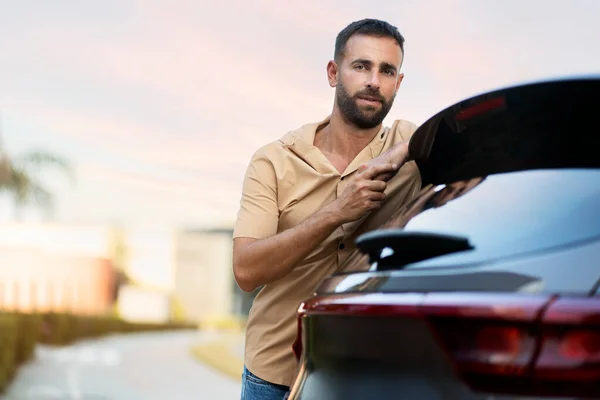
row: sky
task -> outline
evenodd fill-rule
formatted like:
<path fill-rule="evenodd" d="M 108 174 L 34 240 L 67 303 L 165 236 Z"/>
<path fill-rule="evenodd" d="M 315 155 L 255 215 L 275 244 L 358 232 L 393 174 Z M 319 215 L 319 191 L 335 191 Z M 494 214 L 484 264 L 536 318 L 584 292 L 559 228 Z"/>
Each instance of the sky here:
<path fill-rule="evenodd" d="M 14 155 L 40 149 L 66 157 L 73 165 L 76 178 L 74 185 L 57 172 L 43 174 L 44 183 L 57 194 L 56 220 L 61 223 L 119 223 L 130 226 L 141 225 L 200 227 L 232 226 L 238 209 L 244 172 L 254 151 L 305 123 L 321 120 L 331 112 L 334 90 L 327 84 L 325 66 L 332 56 L 336 34 L 352 21 L 368 17 L 384 19 L 398 27 L 405 38 L 404 80 L 386 122 L 388 126 L 396 119 L 406 119 L 419 124 L 447 106 L 485 91 L 529 81 L 600 73 L 600 55 L 597 44 L 600 39 L 600 1 L 505 0 L 501 2 L 474 0 L 380 0 L 371 2 L 348 0 L 306 0 L 288 3 L 271 0 L 210 1 L 198 0 L 139 0 L 65 1 L 0 0 L 0 112 L 3 148 Z M 13 217 L 8 199 L 0 200 L 0 221 Z M 38 214 L 32 208 L 24 218 L 36 219 Z"/>

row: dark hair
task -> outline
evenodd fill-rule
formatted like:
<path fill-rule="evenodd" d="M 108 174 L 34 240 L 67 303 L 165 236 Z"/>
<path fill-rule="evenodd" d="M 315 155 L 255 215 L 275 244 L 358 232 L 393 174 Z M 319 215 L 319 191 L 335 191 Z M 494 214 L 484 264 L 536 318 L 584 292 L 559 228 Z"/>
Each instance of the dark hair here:
<path fill-rule="evenodd" d="M 336 62 L 339 62 L 343 56 L 347 41 L 354 35 L 360 34 L 365 35 L 379 37 L 388 37 L 396 40 L 404 57 L 404 42 L 405 40 L 396 27 L 384 21 L 376 19 L 365 18 L 361 20 L 353 22 L 339 32 L 336 38 L 334 54 L 334 58 Z"/>

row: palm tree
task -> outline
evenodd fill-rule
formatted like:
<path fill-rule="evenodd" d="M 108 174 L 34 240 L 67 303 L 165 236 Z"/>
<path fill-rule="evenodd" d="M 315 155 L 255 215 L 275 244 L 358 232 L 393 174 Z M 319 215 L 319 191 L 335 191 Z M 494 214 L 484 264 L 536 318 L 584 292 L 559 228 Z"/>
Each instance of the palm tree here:
<path fill-rule="evenodd" d="M 18 217 L 23 207 L 31 204 L 35 204 L 45 211 L 47 216 L 51 216 L 54 211 L 54 196 L 42 183 L 39 178 L 39 173 L 49 167 L 56 167 L 64 172 L 71 178 L 73 177 L 71 168 L 67 160 L 58 156 L 42 151 L 33 151 L 14 157 L 9 156 L 6 152 L 2 144 L 2 139 L 1 122 L 0 125 L 0 194 L 6 194 L 12 197 L 16 215 Z"/>

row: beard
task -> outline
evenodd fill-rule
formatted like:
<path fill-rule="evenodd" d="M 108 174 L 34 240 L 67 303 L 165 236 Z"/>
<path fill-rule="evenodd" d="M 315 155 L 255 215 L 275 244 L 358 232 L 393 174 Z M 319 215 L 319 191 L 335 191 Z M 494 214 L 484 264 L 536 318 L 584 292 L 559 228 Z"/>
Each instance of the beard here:
<path fill-rule="evenodd" d="M 378 126 L 385 118 L 392 107 L 395 95 L 388 101 L 382 96 L 378 89 L 368 88 L 357 93 L 353 96 L 351 96 L 340 81 L 336 88 L 336 94 L 337 104 L 343 116 L 350 122 L 361 129 L 369 129 Z M 382 103 L 380 108 L 370 107 L 361 109 L 357 103 L 359 96 L 367 96 L 375 98 Z"/>

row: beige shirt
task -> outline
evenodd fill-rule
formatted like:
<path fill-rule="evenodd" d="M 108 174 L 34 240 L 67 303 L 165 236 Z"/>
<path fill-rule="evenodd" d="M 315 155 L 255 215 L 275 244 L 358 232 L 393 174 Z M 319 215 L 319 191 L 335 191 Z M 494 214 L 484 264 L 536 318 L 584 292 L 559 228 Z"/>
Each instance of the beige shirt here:
<path fill-rule="evenodd" d="M 396 120 L 391 128 L 383 127 L 375 138 L 361 151 L 341 175 L 318 148 L 313 145 L 316 132 L 329 122 L 327 118 L 322 122 L 308 124 L 261 148 L 254 154 L 246 171 L 239 211 L 233 237 L 265 238 L 293 227 L 337 198 L 345 189 L 350 176 L 364 163 L 376 157 L 397 143 L 409 139 L 416 129 L 416 125 L 404 120 Z M 407 162 L 389 183 L 385 191 L 388 196 L 382 208 L 358 221 L 352 222 L 339 227 L 284 278 L 264 286 L 255 298 L 249 314 L 245 342 L 245 365 L 252 373 L 263 379 L 276 384 L 291 386 L 297 370 L 297 362 L 292 349 L 297 330 L 296 312 L 301 302 L 309 297 L 324 278 L 339 271 L 366 267 L 354 245 L 355 238 L 363 232 L 376 228 L 387 220 L 396 209 L 416 195 L 421 185 L 420 175 L 414 162 Z"/>

